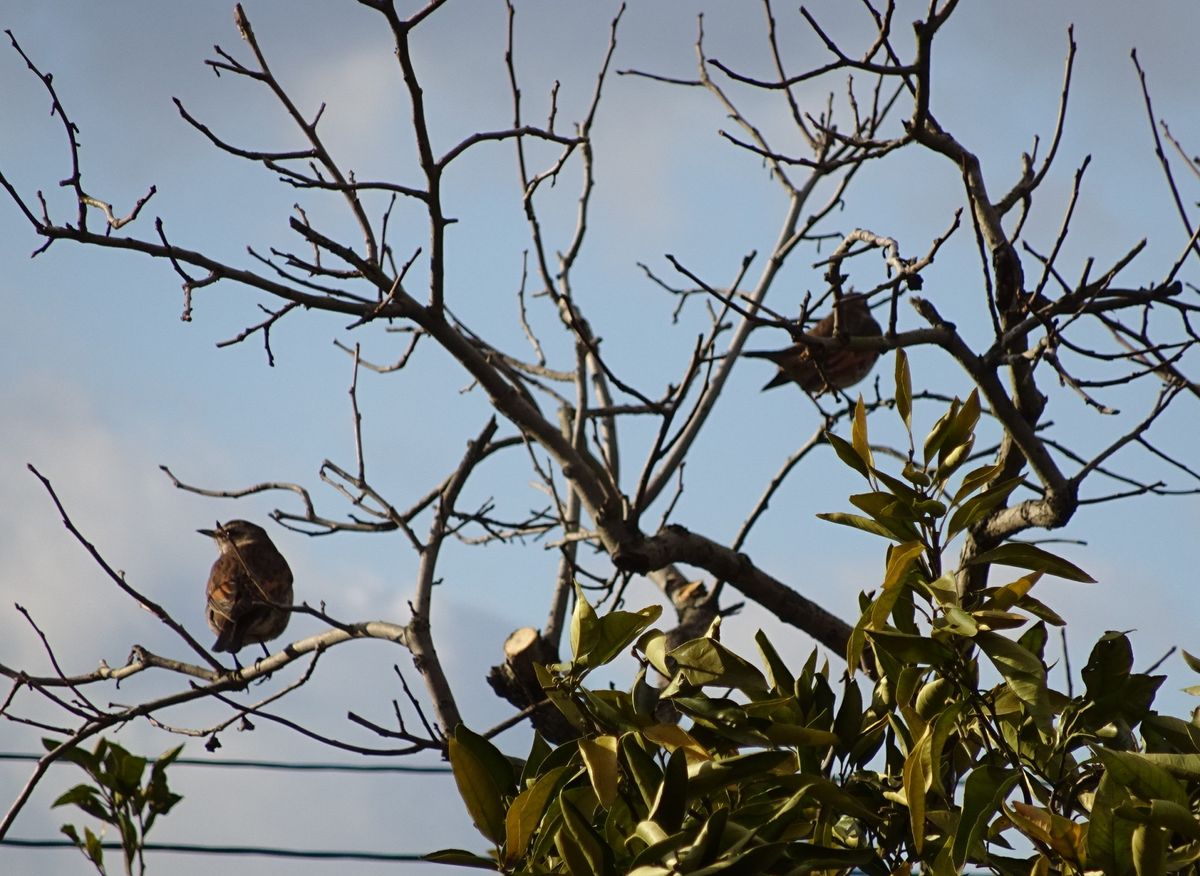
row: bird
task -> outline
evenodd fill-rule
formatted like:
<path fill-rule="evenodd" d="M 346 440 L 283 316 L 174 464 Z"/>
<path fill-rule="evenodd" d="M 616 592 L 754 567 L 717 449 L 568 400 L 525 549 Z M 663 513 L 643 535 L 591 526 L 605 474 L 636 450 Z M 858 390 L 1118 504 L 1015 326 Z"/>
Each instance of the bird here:
<path fill-rule="evenodd" d="M 879 350 L 862 350 L 841 346 L 831 347 L 805 344 L 801 342 L 780 350 L 770 351 L 750 351 L 743 354 L 748 357 L 768 359 L 779 367 L 779 371 L 763 388 L 763 392 L 792 381 L 810 395 L 818 396 L 826 392 L 844 390 L 867 377 L 880 355 Z M 856 293 L 845 295 L 837 305 L 840 316 L 839 333 L 849 337 L 882 336 L 882 329 L 871 314 L 864 294 Z M 816 323 L 807 334 L 820 338 L 832 338 L 834 333 L 834 314 L 830 313 Z"/>
<path fill-rule="evenodd" d="M 212 650 L 235 654 L 248 644 L 260 643 L 267 652 L 265 642 L 281 636 L 288 624 L 291 612 L 286 608 L 293 602 L 293 576 L 290 568 L 263 528 L 246 520 L 231 520 L 212 529 L 196 530 L 215 541 L 220 553 L 211 570 L 206 589 L 206 617 L 209 628 L 218 636 Z"/>

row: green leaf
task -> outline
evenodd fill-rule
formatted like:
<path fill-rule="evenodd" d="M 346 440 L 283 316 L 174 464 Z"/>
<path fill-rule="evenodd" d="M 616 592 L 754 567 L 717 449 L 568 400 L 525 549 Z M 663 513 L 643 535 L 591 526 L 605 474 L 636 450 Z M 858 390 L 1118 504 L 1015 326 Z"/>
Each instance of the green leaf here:
<path fill-rule="evenodd" d="M 1145 753 L 1141 755 L 1147 762 L 1161 768 L 1171 774 L 1195 782 L 1200 781 L 1200 754 Z M 1162 716 L 1153 716 L 1158 720 L 1162 720 Z"/>
<path fill-rule="evenodd" d="M 973 431 L 978 421 L 981 412 L 978 389 L 974 388 L 947 428 L 941 445 L 938 449 L 940 465 L 947 465 L 950 455 L 959 448 L 970 444 L 973 440 Z"/>
<path fill-rule="evenodd" d="M 465 724 L 459 724 L 454 730 L 454 737 L 460 744 L 469 748 L 487 769 L 493 781 L 502 795 L 511 796 L 517 792 L 514 763 L 486 738 L 473 732 Z"/>
<path fill-rule="evenodd" d="M 90 829 L 85 827 L 85 841 L 84 846 L 87 857 L 103 872 L 103 850 L 101 838 Z"/>
<path fill-rule="evenodd" d="M 905 633 L 889 629 L 869 629 L 865 631 L 877 650 L 882 650 L 901 662 L 919 665 L 942 665 L 953 653 L 947 646 L 933 639 L 924 636 Z"/>
<path fill-rule="evenodd" d="M 1122 817 L 1139 823 L 1168 828 L 1193 840 L 1200 840 L 1200 824 L 1189 808 L 1169 800 L 1155 799 L 1147 805 L 1135 804 L 1127 804 L 1117 808 L 1116 814 Z"/>
<path fill-rule="evenodd" d="M 939 485 L 943 485 L 961 465 L 968 461 L 975 440 L 973 435 L 969 435 L 962 443 L 951 448 L 948 443 L 943 445 L 938 467 L 935 474 L 935 480 Z"/>
<path fill-rule="evenodd" d="M 665 698 L 678 690 L 683 682 L 697 686 L 714 685 L 737 688 L 750 695 L 767 694 L 768 684 L 762 674 L 755 666 L 731 651 L 714 638 L 705 637 L 687 641 L 668 653 L 678 669 L 675 678 L 662 693 Z"/>
<path fill-rule="evenodd" d="M 628 774 L 640 794 L 645 808 L 638 811 L 648 813 L 653 805 L 663 778 L 663 774 L 651 755 L 642 748 L 634 734 L 626 734 L 620 738 L 620 753 Z"/>
<path fill-rule="evenodd" d="M 1200 727 L 1178 718 L 1160 715 L 1148 715 L 1142 723 L 1142 732 L 1146 742 L 1146 751 L 1171 756 L 1194 757 L 1200 753 Z M 1200 758 L 1198 758 L 1196 778 L 1200 779 Z"/>
<path fill-rule="evenodd" d="M 668 757 L 663 778 L 656 795 L 649 817 L 654 822 L 668 834 L 678 831 L 681 826 L 686 809 L 688 782 L 686 756 L 684 748 L 678 748 Z"/>
<path fill-rule="evenodd" d="M 906 499 L 911 504 L 923 498 L 924 494 L 914 489 L 902 480 L 894 477 L 881 470 L 874 470 L 873 473 L 877 480 L 884 485 L 898 498 Z"/>
<path fill-rule="evenodd" d="M 497 845 L 503 841 L 505 830 L 505 809 L 501 791 L 487 765 L 476 752 L 475 747 L 460 741 L 458 731 L 449 739 L 448 748 L 452 771 L 461 797 L 473 822 L 482 835 Z"/>
<path fill-rule="evenodd" d="M 582 739 L 578 741 L 579 750 L 588 773 L 589 779 L 600 803 L 605 809 L 610 808 L 617 795 L 619 775 L 617 769 L 617 737 L 610 735 L 605 735 L 590 739 Z"/>
<path fill-rule="evenodd" d="M 948 411 L 937 421 L 925 440 L 923 451 L 924 464 L 928 466 L 933 457 L 939 450 L 946 438 L 947 432 L 953 424 L 959 410 L 960 402 L 956 397 L 952 402 Z"/>
<path fill-rule="evenodd" d="M 1130 869 L 1133 823 L 1115 815 L 1115 811 L 1130 800 L 1128 792 L 1108 774 L 1103 773 L 1095 792 L 1088 829 L 1086 850 L 1089 867 L 1108 873 L 1126 872 Z"/>
<path fill-rule="evenodd" d="M 931 783 L 931 769 L 929 748 L 930 738 L 928 729 L 911 749 L 905 759 L 903 767 L 903 787 L 909 812 L 911 836 L 915 850 L 921 852 L 925 837 L 925 795 Z"/>
<path fill-rule="evenodd" d="M 650 664 L 663 676 L 668 677 L 673 673 L 667 662 L 666 655 L 670 645 L 665 633 L 658 629 L 651 629 L 641 635 L 635 645 L 635 649 L 645 655 Z"/>
<path fill-rule="evenodd" d="M 1129 676 L 1134 664 L 1133 649 L 1127 636 L 1123 633 L 1115 631 L 1107 631 L 1096 643 L 1091 651 L 1087 662 L 1081 671 L 1081 676 L 1090 699 L 1097 700 L 1114 691 L 1119 691 L 1124 685 Z"/>
<path fill-rule="evenodd" d="M 848 526 L 898 542 L 909 540 L 910 535 L 906 532 L 894 532 L 872 519 L 858 515 L 842 512 L 828 512 L 815 515 L 820 519 L 842 525 Z"/>
<path fill-rule="evenodd" d="M 97 798 L 98 791 L 93 785 L 79 784 L 60 795 L 51 805 L 53 808 L 65 805 L 76 805 L 90 812 L 84 804 L 99 808 L 99 802 Z"/>
<path fill-rule="evenodd" d="M 762 729 L 762 735 L 775 744 L 796 747 L 830 747 L 838 744 L 840 740 L 838 734 L 832 731 L 782 722 L 772 722 Z"/>
<path fill-rule="evenodd" d="M 924 545 L 918 541 L 909 541 L 889 548 L 887 565 L 880 595 L 872 606 L 870 613 L 871 618 L 870 627 L 879 628 L 884 627 L 901 590 L 900 586 L 905 580 L 914 562 L 924 551 Z"/>
<path fill-rule="evenodd" d="M 559 800 L 563 817 L 564 830 L 560 830 L 554 838 L 567 864 L 572 876 L 599 876 L 609 871 L 606 861 L 606 845 L 587 819 L 567 797 L 560 795 Z"/>
<path fill-rule="evenodd" d="M 844 678 L 844 688 L 841 702 L 834 720 L 834 731 L 838 738 L 838 751 L 846 754 L 860 735 L 863 723 L 863 711 L 862 694 L 857 682 L 847 673 Z"/>
<path fill-rule="evenodd" d="M 687 873 L 697 872 L 700 867 L 712 862 L 719 852 L 729 814 L 729 808 L 720 808 L 711 814 L 697 834 L 690 847 L 679 856 L 678 872 Z"/>
<path fill-rule="evenodd" d="M 1016 477 L 999 483 L 966 501 L 956 509 L 949 521 L 946 538 L 947 542 L 960 532 L 964 531 L 985 518 L 992 511 L 1006 501 L 1008 497 L 1022 482 L 1022 478 Z"/>
<path fill-rule="evenodd" d="M 1017 607 L 1048 623 L 1061 627 L 1066 625 L 1066 621 L 1054 611 L 1034 597 L 1027 595 L 1018 600 Z"/>
<path fill-rule="evenodd" d="M 423 855 L 420 859 L 432 862 L 464 867 L 469 867 L 494 871 L 500 871 L 494 859 L 486 858 L 465 850 L 457 849 L 444 849 Z"/>
<path fill-rule="evenodd" d="M 1195 672 L 1200 672 L 1200 659 L 1192 655 L 1184 649 L 1181 649 L 1181 654 L 1187 666 Z"/>
<path fill-rule="evenodd" d="M 1080 568 L 1060 557 L 1033 545 L 1022 543 L 1006 543 L 974 557 L 968 563 L 973 564 L 993 563 L 1038 571 L 1075 581 L 1086 583 L 1096 583 L 1094 579 Z"/>
<path fill-rule="evenodd" d="M 852 427 L 852 446 L 855 452 L 869 470 L 874 468 L 873 458 L 868 439 L 865 407 L 861 393 L 855 405 Z"/>
<path fill-rule="evenodd" d="M 1006 611 L 1019 603 L 1021 599 L 1025 597 L 1042 576 L 1042 572 L 1035 572 L 1024 576 L 1013 582 L 996 589 L 987 605 L 991 608 L 1002 611 Z"/>
<path fill-rule="evenodd" d="M 580 663 L 587 657 L 597 638 L 596 628 L 598 621 L 596 613 L 586 598 L 580 586 L 576 582 L 575 587 L 575 602 L 570 629 L 570 641 L 573 661 Z"/>
<path fill-rule="evenodd" d="M 573 727 L 582 733 L 588 729 L 588 721 L 583 712 L 564 686 L 560 684 L 552 672 L 545 665 L 534 663 L 535 674 L 547 697 Z"/>
<path fill-rule="evenodd" d="M 1048 715 L 1049 707 L 1045 666 L 1035 655 L 1019 644 L 997 633 L 981 630 L 974 638 L 1007 682 L 1010 689 L 1020 700 L 1028 705 L 1034 715 Z"/>
<path fill-rule="evenodd" d="M 541 767 L 546 758 L 551 754 L 552 749 L 539 732 L 535 731 L 532 739 L 529 753 L 526 758 L 518 778 L 517 787 L 523 789 L 527 788 L 542 771 Z"/>
<path fill-rule="evenodd" d="M 1016 771 L 988 765 L 974 769 L 967 777 L 964 783 L 961 813 L 958 828 L 954 835 L 952 860 L 956 870 L 961 871 L 973 850 L 980 848 L 984 832 L 993 815 L 999 811 L 1002 803 L 1020 777 Z"/>
<path fill-rule="evenodd" d="M 1003 465 L 998 463 L 991 465 L 985 465 L 974 469 L 964 476 L 959 488 L 954 494 L 953 502 L 957 504 L 995 478 L 1003 471 Z"/>
<path fill-rule="evenodd" d="M 841 461 L 858 472 L 865 478 L 869 478 L 870 469 L 859 456 L 853 446 L 842 438 L 829 430 L 824 433 L 826 439 L 830 444 Z"/>
<path fill-rule="evenodd" d="M 898 585 L 903 581 L 913 563 L 924 551 L 924 545 L 917 541 L 913 541 L 895 546 L 890 549 L 885 576 L 882 585 L 883 589 L 889 589 Z"/>
<path fill-rule="evenodd" d="M 765 750 L 752 752 L 718 760 L 706 761 L 694 767 L 688 779 L 687 787 L 689 796 L 708 797 L 720 789 L 735 785 L 744 785 L 757 779 L 771 782 L 773 773 L 778 769 L 788 767 L 794 770 L 796 759 L 794 753 L 784 750 Z"/>
<path fill-rule="evenodd" d="M 122 747 L 114 743 L 110 743 L 106 763 L 110 771 L 107 780 L 101 778 L 101 783 L 115 790 L 127 795 L 132 795 L 138 790 L 142 776 L 148 763 L 146 758 L 133 755 Z"/>
<path fill-rule="evenodd" d="M 576 604 L 572 619 L 571 640 L 574 663 L 582 669 L 589 670 L 608 663 L 636 640 L 661 614 L 662 606 L 652 605 L 635 612 L 615 610 L 599 618 L 588 603 L 582 590 L 576 583 Z"/>
<path fill-rule="evenodd" d="M 1156 876 L 1167 873 L 1166 861 L 1167 845 L 1166 832 L 1161 828 L 1140 823 L 1133 831 L 1131 850 L 1137 876 Z"/>
<path fill-rule="evenodd" d="M 956 606 L 951 605 L 945 607 L 942 616 L 934 621 L 934 630 L 943 633 L 948 633 L 969 638 L 975 636 L 979 628 L 979 624 L 973 615 Z"/>
<path fill-rule="evenodd" d="M 1189 804 L 1187 791 L 1167 770 L 1138 753 L 1119 751 L 1095 746 L 1094 751 L 1111 777 L 1135 795 L 1147 801 L 1166 800 L 1185 807 Z"/>
<path fill-rule="evenodd" d="M 927 487 L 932 484 L 932 480 L 928 473 L 917 467 L 911 462 L 906 462 L 902 470 L 902 476 L 910 482 L 921 487 Z"/>
<path fill-rule="evenodd" d="M 524 856 L 530 841 L 540 824 L 549 802 L 559 790 L 568 773 L 568 766 L 560 766 L 549 771 L 520 793 L 513 801 L 507 812 L 505 829 L 504 860 L 506 866 L 512 866 Z"/>
<path fill-rule="evenodd" d="M 71 763 L 81 767 L 94 776 L 99 766 L 99 759 L 92 753 L 82 749 L 75 745 L 64 748 L 58 756 L 58 760 L 67 763 Z M 48 752 L 57 752 L 65 743 L 50 738 L 42 738 L 42 743 Z"/>
<path fill-rule="evenodd" d="M 764 632 L 760 628 L 755 635 L 755 641 L 767 671 L 767 677 L 773 691 L 786 694 L 791 691 L 796 680 Z"/>
<path fill-rule="evenodd" d="M 895 371 L 895 395 L 897 410 L 907 430 L 911 435 L 912 391 L 911 378 L 907 356 L 903 348 L 898 348 L 896 352 Z"/>

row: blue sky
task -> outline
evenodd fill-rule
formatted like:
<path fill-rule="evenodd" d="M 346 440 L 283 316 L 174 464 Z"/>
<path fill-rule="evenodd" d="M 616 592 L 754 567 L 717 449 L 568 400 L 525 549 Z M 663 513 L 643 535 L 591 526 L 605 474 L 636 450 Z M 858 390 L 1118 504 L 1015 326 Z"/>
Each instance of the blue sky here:
<path fill-rule="evenodd" d="M 269 479 L 307 484 L 330 516 L 345 508 L 315 477 L 323 459 L 353 466 L 348 357 L 331 342 L 361 342 L 365 356 L 384 363 L 399 356 L 405 339 L 320 313 L 288 318 L 271 335 L 277 366 L 269 369 L 259 341 L 217 350 L 271 303 L 228 283 L 197 292 L 192 322 L 182 323 L 179 281 L 165 264 L 61 244 L 30 262 L 37 240 L 12 205 L 0 205 L 0 362 L 5 370 L 0 427 L 0 661 L 44 668 L 39 641 L 9 603 L 20 601 L 47 632 L 68 672 L 121 662 L 133 643 L 170 651 L 168 632 L 118 593 L 66 534 L 26 463 L 50 476 L 78 526 L 136 584 L 205 636 L 200 603 L 213 548 L 193 530 L 236 515 L 262 521 L 286 496 L 220 502 L 173 490 L 158 465 L 203 486 L 230 489 Z M 1145 236 L 1150 244 L 1125 276 L 1127 286 L 1156 281 L 1186 241 L 1155 160 L 1129 49 L 1139 48 L 1159 114 L 1195 153 L 1200 147 L 1191 58 L 1200 12 L 1193 3 L 1110 4 L 1021 2 L 964 4 L 940 39 L 934 99 L 938 118 L 981 156 L 995 192 L 1007 188 L 1035 134 L 1050 135 L 1070 21 L 1080 50 L 1061 157 L 1030 217 L 1025 236 L 1044 251 L 1053 240 L 1077 165 L 1093 155 L 1063 263 L 1072 277 L 1089 254 L 1110 262 Z M 174 113 L 173 95 L 220 134 L 252 148 L 291 148 L 298 140 L 279 110 L 248 82 L 214 77 L 202 64 L 214 44 L 247 58 L 226 4 L 9 4 L 0 21 L 54 81 L 82 133 L 85 188 L 123 211 L 153 183 L 159 191 L 133 232 L 148 235 L 160 215 L 172 240 L 248 264 L 244 249 L 295 246 L 286 218 L 297 199 L 333 234 L 353 233 L 335 203 L 278 185 L 271 174 L 216 152 Z M 667 252 L 716 285 L 728 282 L 745 253 L 769 251 L 786 205 L 759 162 L 717 137 L 730 124 L 709 96 L 628 77 L 611 77 L 596 125 L 597 197 L 574 288 L 615 369 L 654 391 L 677 379 L 704 316 L 695 305 L 672 327 L 672 302 L 644 279 L 639 260 L 672 281 Z M 481 848 L 445 778 L 286 777 L 192 769 L 177 772 L 185 803 L 156 830 L 158 840 L 422 851 L 448 844 Z M 355 5 L 246 1 L 245 8 L 278 76 L 308 112 L 326 100 L 324 135 L 358 176 L 417 183 L 397 68 L 377 15 Z M 1105 628 L 1134 629 L 1140 667 L 1193 636 L 1196 501 L 1140 499 L 1083 509 L 1062 536 L 1089 543 L 1061 548 L 1100 581 L 1092 587 L 1046 580 L 1038 594 L 1070 619 L 1074 665 Z M 426 343 L 409 369 L 359 378 L 369 473 L 402 506 L 449 472 L 488 415 L 485 401 L 448 356 Z M 435 603 L 434 630 L 468 723 L 484 728 L 507 714 L 482 680 L 512 628 L 542 619 L 557 559 L 537 546 L 448 550 Z M 731 539 L 769 477 L 816 425 L 815 410 L 790 388 L 760 396 L 766 365 L 740 364 L 709 429 L 695 448 L 674 520 L 718 539 Z M 450 234 L 448 302 L 455 312 L 499 347 L 525 352 L 514 301 L 527 241 L 510 146 L 477 148 L 447 180 L 446 202 L 459 221 Z M 858 593 L 878 583 L 881 545 L 815 519 L 861 486 L 827 454 L 793 475 L 746 547 L 759 565 L 849 619 Z M 451 2 L 427 23 L 415 59 L 426 88 L 435 138 L 443 149 L 472 130 L 504 128 L 511 118 L 502 62 L 503 4 Z M 296 595 L 347 619 L 406 619 L 416 560 L 400 538 L 309 539 L 274 530 L 296 573 Z M 519 1 L 517 50 L 528 118 L 544 118 L 551 81 L 560 80 L 560 127 L 587 105 L 615 6 L 605 2 Z M 766 76 L 763 18 L 757 4 L 641 2 L 627 10 L 614 66 L 694 76 L 695 13 L 704 11 L 709 56 Z M 922 253 L 962 201 L 957 171 L 942 159 L 914 152 L 866 168 L 830 229 L 862 227 L 897 238 L 906 257 Z M 0 167 L 27 197 L 44 188 L 55 216 L 68 216 L 66 147 L 43 90 L 13 51 L 0 51 Z M 349 708 L 385 722 L 398 691 L 391 664 L 417 681 L 407 654 L 378 642 L 357 642 L 327 656 L 320 679 L 289 700 L 286 715 L 367 742 L 343 718 Z M 985 339 L 973 242 L 960 232 L 926 275 L 925 294 L 972 339 Z M 499 460 L 467 493 L 516 514 L 541 502 L 524 459 Z M 253 733 L 224 733 L 222 756 L 328 760 L 331 754 L 263 721 Z M 1083 447 L 1104 446 L 1115 426 L 1049 386 L 1060 432 Z M 51 773 L 13 835 L 53 836 L 62 820 L 47 802 L 77 779 L 64 768 Z M 778 281 L 771 303 L 788 312 L 822 282 L 809 250 L 795 254 Z M 542 206 L 552 246 L 564 246 L 573 227 L 577 179 L 568 171 Z M 736 648 L 762 624 L 796 661 L 813 645 L 752 607 L 725 627 Z M 738 92 L 739 105 L 780 143 L 797 146 L 780 103 L 758 92 Z M 826 57 L 792 9 L 776 10 L 792 70 Z M 1187 459 L 1198 424 L 1194 405 L 1184 398 L 1154 435 Z M 81 872 L 73 854 L 0 852 L 0 864 L 50 873 Z M 969 388 L 944 357 L 913 354 L 918 382 L 963 393 Z M 825 0 L 809 7 L 832 32 L 850 40 L 863 23 L 852 5 Z M 571 361 L 548 304 L 532 301 L 530 317 L 559 368 Z M 140 724 L 121 732 L 121 743 L 148 754 L 177 740 Z M 400 210 L 394 218 L 398 256 L 425 239 L 417 214 Z M 103 696 L 126 703 L 166 689 L 167 679 L 144 678 Z M 38 733 L 0 723 L 0 750 L 33 751 Z M 314 865 L 247 860 L 235 866 L 251 874 L 322 872 Z M 627 478 L 635 477 L 650 431 L 639 423 L 627 431 Z M 1176 656 L 1163 700 L 1178 714 L 1190 701 L 1173 691 L 1191 682 Z M 156 866 L 180 874 L 209 872 L 212 861 L 175 857 Z M 166 716 L 175 724 L 211 723 L 219 713 L 208 706 Z M 26 766 L 0 765 L 2 788 L 24 782 Z M 1116 392 L 1114 403 L 1136 416 L 1150 400 Z M 1162 471 L 1131 453 L 1120 459 L 1142 477 Z M 803 91 L 815 108 L 842 78 Z M 628 593 L 632 605 L 658 600 L 646 581 Z M 288 635 L 316 633 L 316 622 L 298 617 Z M 875 263 L 863 259 L 854 282 L 869 285 Z M 526 737 L 517 731 L 500 740 L 518 754 Z M 1195 202 L 1195 180 L 1182 172 L 1185 200 Z M 916 417 L 928 427 L 941 411 L 926 407 Z M 758 348 L 781 341 L 763 332 Z"/>

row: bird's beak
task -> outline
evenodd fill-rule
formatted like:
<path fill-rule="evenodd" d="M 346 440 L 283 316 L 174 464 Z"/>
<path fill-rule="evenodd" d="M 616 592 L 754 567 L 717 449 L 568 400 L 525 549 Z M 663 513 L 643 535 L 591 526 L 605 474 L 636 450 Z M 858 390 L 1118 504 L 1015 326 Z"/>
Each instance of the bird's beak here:
<path fill-rule="evenodd" d="M 216 531 L 208 529 L 199 529 L 196 531 L 200 534 L 213 538 L 217 537 L 218 533 Z"/>

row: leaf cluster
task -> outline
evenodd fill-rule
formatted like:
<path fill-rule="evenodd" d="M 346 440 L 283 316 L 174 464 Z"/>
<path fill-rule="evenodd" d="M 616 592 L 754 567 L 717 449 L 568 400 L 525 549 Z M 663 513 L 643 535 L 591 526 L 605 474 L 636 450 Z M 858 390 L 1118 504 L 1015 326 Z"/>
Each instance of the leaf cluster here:
<path fill-rule="evenodd" d="M 167 814 L 183 798 L 169 789 L 167 769 L 182 752 L 183 746 L 177 746 L 151 762 L 102 737 L 91 752 L 78 747 L 72 747 L 61 754 L 59 759 L 80 766 L 88 775 L 92 782 L 78 784 L 62 794 L 52 803 L 54 807 L 74 805 L 90 816 L 114 828 L 121 842 L 125 873 L 132 874 L 137 861 L 137 872 L 146 872 L 142 851 L 146 836 L 159 816 Z M 101 874 L 105 873 L 102 844 L 103 832 L 98 834 L 85 825 L 82 837 L 74 824 L 64 824 L 61 829 Z M 55 751 L 63 744 L 53 739 L 43 739 L 47 751 Z M 151 770 L 144 784 L 147 767 Z"/>
<path fill-rule="evenodd" d="M 517 874 L 762 874 L 931 872 L 946 875 L 981 866 L 998 873 L 1143 873 L 1182 870 L 1200 862 L 1200 725 L 1153 712 L 1153 700 L 1164 676 L 1135 672 L 1129 637 L 1113 631 L 1097 641 L 1081 674 L 1083 693 L 1056 691 L 1049 678 L 1048 627 L 1065 621 L 1029 592 L 1046 575 L 1091 582 L 1083 569 L 1034 545 L 1008 542 L 968 560 L 971 565 L 1007 564 L 1027 571 L 1014 581 L 966 590 L 962 568 L 942 571 L 944 546 L 1008 498 L 1018 482 L 995 481 L 997 470 L 987 465 L 956 477 L 973 444 L 980 403 L 975 395 L 952 403 L 896 477 L 876 467 L 859 403 L 850 441 L 829 436 L 840 457 L 869 481 L 873 490 L 850 498 L 861 514 L 822 515 L 889 541 L 881 586 L 861 599 L 862 613 L 848 647 L 849 669 L 836 681 L 815 652 L 794 672 L 762 631 L 754 662 L 721 644 L 719 619 L 701 636 L 672 647 L 666 634 L 653 627 L 658 608 L 598 616 L 577 590 L 569 661 L 538 668 L 547 696 L 577 730 L 579 738 L 553 748 L 537 737 L 525 760 L 511 760 L 485 739 L 460 726 L 450 746 L 451 763 L 467 810 L 493 850 L 490 856 L 449 849 L 430 858 Z M 586 684 L 591 671 L 630 649 L 641 666 L 629 690 L 593 689 Z M 897 409 L 911 437 L 911 382 L 903 355 L 897 363 Z"/>

